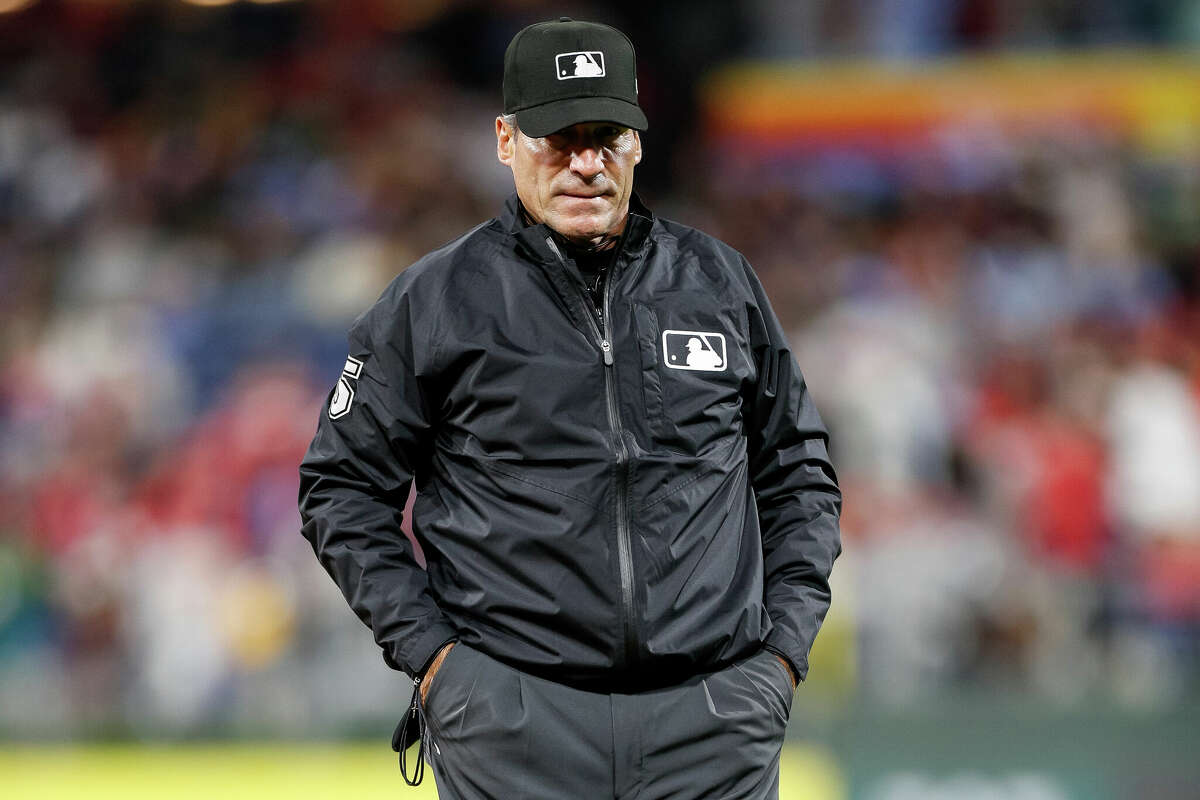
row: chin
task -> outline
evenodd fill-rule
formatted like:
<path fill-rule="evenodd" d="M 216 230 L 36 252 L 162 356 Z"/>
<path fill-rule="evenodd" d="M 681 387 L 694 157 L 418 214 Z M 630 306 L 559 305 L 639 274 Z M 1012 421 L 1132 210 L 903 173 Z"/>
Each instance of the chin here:
<path fill-rule="evenodd" d="M 575 218 L 561 219 L 553 227 L 561 234 L 570 239 L 592 239 L 606 235 L 612 226 L 608 224 L 609 220 L 589 216 L 582 219 Z"/>

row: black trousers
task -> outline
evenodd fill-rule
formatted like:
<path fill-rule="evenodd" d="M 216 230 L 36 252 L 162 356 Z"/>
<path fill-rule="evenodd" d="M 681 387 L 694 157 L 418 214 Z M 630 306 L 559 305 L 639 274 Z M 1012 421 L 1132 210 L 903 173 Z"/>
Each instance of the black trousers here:
<path fill-rule="evenodd" d="M 570 800 L 574 799 L 655 800 L 662 798 L 777 799 L 779 758 L 792 701 L 791 683 L 785 667 L 766 650 L 719 671 L 697 676 L 674 687 L 635 694 L 612 694 L 582 691 L 526 674 L 459 643 L 453 647 L 433 679 L 425 703 L 425 756 L 433 771 L 441 800 Z"/>

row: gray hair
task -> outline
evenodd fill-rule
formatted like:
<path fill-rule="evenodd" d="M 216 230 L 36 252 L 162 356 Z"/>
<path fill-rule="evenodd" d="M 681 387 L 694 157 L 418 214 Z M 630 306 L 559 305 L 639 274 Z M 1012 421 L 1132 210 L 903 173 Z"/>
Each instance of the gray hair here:
<path fill-rule="evenodd" d="M 517 123 L 516 115 L 511 113 L 503 113 L 498 117 L 507 125 L 511 127 L 515 130 L 519 131 L 520 129 Z"/>

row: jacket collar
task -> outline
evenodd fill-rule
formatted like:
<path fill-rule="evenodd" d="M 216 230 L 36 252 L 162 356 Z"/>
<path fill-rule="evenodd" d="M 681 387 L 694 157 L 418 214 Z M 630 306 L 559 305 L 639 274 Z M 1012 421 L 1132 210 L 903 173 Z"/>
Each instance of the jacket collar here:
<path fill-rule="evenodd" d="M 505 203 L 500 219 L 504 228 L 542 261 L 559 261 L 559 255 L 552 250 L 547 240 L 551 237 L 551 230 L 543 223 L 531 225 L 527 223 L 522 205 L 517 194 L 513 192 Z M 653 225 L 654 215 L 643 202 L 637 193 L 632 192 L 630 202 L 629 214 L 622 246 L 622 255 L 631 255 L 637 253 L 647 244 L 649 231 Z"/>

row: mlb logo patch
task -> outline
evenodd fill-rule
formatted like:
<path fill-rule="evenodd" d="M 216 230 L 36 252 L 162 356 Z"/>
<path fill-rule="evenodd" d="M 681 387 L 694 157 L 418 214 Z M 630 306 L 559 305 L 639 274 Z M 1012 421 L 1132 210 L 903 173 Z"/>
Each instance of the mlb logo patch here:
<path fill-rule="evenodd" d="M 698 371 L 724 371 L 727 366 L 726 344 L 724 334 L 717 332 L 685 331 L 680 330 L 665 330 L 663 334 L 662 351 L 665 364 L 668 368 Z"/>
<path fill-rule="evenodd" d="M 599 51 L 577 51 L 557 54 L 555 59 L 556 65 L 556 77 L 560 80 L 588 77 L 605 77 L 604 55 Z"/>

